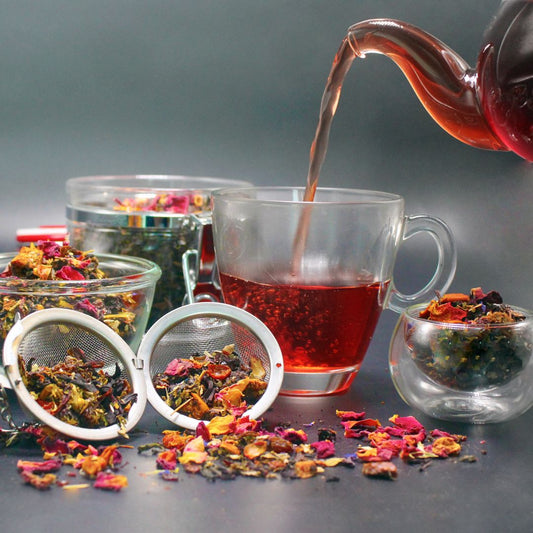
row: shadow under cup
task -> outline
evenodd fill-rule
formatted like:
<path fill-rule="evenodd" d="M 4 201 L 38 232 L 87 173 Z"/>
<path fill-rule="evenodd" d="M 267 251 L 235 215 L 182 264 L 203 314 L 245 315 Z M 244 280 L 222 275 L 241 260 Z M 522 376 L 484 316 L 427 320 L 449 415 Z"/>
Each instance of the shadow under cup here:
<path fill-rule="evenodd" d="M 285 373 L 281 394 L 316 396 L 338 393 L 347 390 L 358 372 L 383 309 L 387 307 L 399 311 L 414 302 L 422 301 L 436 290 L 445 291 L 453 278 L 456 261 L 454 241 L 447 226 L 440 220 L 424 215 L 404 217 L 404 198 L 394 194 L 371 191 L 343 189 L 317 189 L 314 202 L 303 202 L 304 189 L 287 187 L 254 187 L 237 189 L 222 189 L 213 193 L 213 225 L 214 243 L 223 297 L 226 302 L 245 309 L 265 323 L 277 339 L 284 358 Z M 401 242 L 422 231 L 427 232 L 437 241 L 438 263 L 434 276 L 422 290 L 412 295 L 403 295 L 395 289 L 392 275 L 396 253 Z"/>

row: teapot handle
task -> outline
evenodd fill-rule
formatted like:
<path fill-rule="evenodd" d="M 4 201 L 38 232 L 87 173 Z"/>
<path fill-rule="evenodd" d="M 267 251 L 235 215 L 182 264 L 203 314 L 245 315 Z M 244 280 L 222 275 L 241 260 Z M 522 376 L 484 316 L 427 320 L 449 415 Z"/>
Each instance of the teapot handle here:
<path fill-rule="evenodd" d="M 417 292 L 410 294 L 404 294 L 397 290 L 392 279 L 390 297 L 387 308 L 400 313 L 408 306 L 426 301 L 434 296 L 435 292 L 445 293 L 451 284 L 455 274 L 457 263 L 457 255 L 454 237 L 449 227 L 440 219 L 427 215 L 405 216 L 402 241 L 405 241 L 421 233 L 429 233 L 436 243 L 438 256 L 435 272 L 427 284 Z"/>

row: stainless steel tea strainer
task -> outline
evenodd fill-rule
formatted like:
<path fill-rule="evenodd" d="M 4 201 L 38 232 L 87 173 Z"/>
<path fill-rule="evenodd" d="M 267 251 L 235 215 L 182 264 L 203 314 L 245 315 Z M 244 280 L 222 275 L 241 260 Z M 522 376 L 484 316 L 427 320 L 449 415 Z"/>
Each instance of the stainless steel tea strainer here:
<path fill-rule="evenodd" d="M 77 311 L 58 309 L 47 309 L 33 313 L 13 325 L 4 342 L 3 358 L 6 374 L 23 409 L 40 422 L 71 438 L 90 440 L 106 440 L 115 438 L 132 429 L 141 418 L 148 400 L 157 412 L 176 425 L 194 430 L 201 421 L 173 410 L 158 394 L 153 384 L 154 376 L 164 371 L 173 359 L 222 349 L 226 345 L 235 344 L 235 351 L 244 362 L 249 364 L 252 357 L 259 358 L 265 371 L 264 380 L 267 384 L 264 394 L 242 415 L 258 419 L 271 405 L 279 393 L 283 377 L 283 362 L 280 348 L 272 333 L 261 321 L 242 309 L 218 302 L 205 302 L 186 305 L 168 313 L 158 320 L 144 336 L 137 354 L 108 326 L 94 318 Z M 85 362 L 97 364 L 108 375 L 116 377 L 118 373 L 130 383 L 136 399 L 125 416 L 123 426 L 116 423 L 102 427 L 82 427 L 61 420 L 42 407 L 24 384 L 21 367 L 34 365 L 50 367 L 60 363 L 68 352 L 73 350 L 83 353 Z"/>
<path fill-rule="evenodd" d="M 146 388 L 139 362 L 134 353 L 124 340 L 108 326 L 96 319 L 78 311 L 54 308 L 37 311 L 20 320 L 11 328 L 4 342 L 3 361 L 7 377 L 23 409 L 37 420 L 62 434 L 76 439 L 93 440 L 105 440 L 114 438 L 132 429 L 141 417 L 146 404 Z M 129 382 L 133 391 L 137 396 L 127 414 L 123 427 L 117 423 L 101 427 L 84 427 L 65 422 L 44 408 L 30 392 L 24 383 L 20 367 L 26 368 L 35 365 L 42 368 L 60 364 L 71 350 L 82 353 L 84 362 L 101 366 L 100 370 L 111 376 L 119 374 Z M 65 380 L 76 379 L 75 376 L 65 376 Z"/>
<path fill-rule="evenodd" d="M 236 352 L 245 363 L 249 364 L 253 356 L 260 360 L 265 371 L 266 390 L 258 401 L 242 415 L 257 419 L 269 408 L 277 396 L 281 387 L 283 376 L 283 363 L 281 350 L 275 338 L 268 328 L 258 319 L 246 311 L 231 305 L 215 302 L 204 302 L 186 305 L 168 313 L 156 322 L 145 335 L 139 349 L 138 356 L 143 362 L 149 402 L 165 418 L 182 427 L 194 430 L 200 421 L 173 410 L 159 395 L 153 385 L 153 377 L 164 370 L 173 358 L 219 350 L 227 345 L 235 344 Z"/>

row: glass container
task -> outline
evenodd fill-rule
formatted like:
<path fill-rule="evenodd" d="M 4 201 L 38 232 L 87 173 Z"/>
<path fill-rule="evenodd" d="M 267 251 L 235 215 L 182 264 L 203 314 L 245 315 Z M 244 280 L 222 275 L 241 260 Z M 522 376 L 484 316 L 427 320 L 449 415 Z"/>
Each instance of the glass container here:
<path fill-rule="evenodd" d="M 523 321 L 504 324 L 471 324 L 438 322 L 420 318 L 419 313 L 426 305 L 408 307 L 402 314 L 395 328 L 390 345 L 389 360 L 390 371 L 395 387 L 406 403 L 435 418 L 471 423 L 502 422 L 518 416 L 530 408 L 533 403 L 533 315 L 530 311 L 512 307 L 526 316 Z"/>

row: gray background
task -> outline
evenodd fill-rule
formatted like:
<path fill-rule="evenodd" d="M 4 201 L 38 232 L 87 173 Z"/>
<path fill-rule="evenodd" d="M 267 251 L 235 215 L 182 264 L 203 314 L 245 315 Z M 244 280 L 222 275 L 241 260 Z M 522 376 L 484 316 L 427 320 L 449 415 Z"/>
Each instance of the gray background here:
<path fill-rule="evenodd" d="M 396 17 L 423 27 L 458 51 L 470 64 L 475 64 L 483 32 L 499 4 L 497 0 L 430 2 L 420 0 L 284 1 L 94 0 L 0 1 L 0 16 L 0 250 L 15 249 L 15 228 L 64 222 L 65 180 L 71 176 L 137 173 L 207 175 L 245 179 L 260 184 L 304 185 L 310 144 L 316 126 L 321 95 L 334 54 L 349 24 L 368 18 Z M 456 236 L 460 260 L 453 290 L 468 291 L 471 286 L 500 290 L 508 301 L 528 308 L 533 295 L 530 282 L 533 181 L 533 168 L 513 154 L 484 152 L 462 144 L 443 132 L 424 111 L 398 68 L 384 56 L 373 55 L 355 62 L 348 76 L 333 127 L 320 185 L 383 189 L 405 195 L 408 213 L 430 213 L 447 221 Z M 433 243 L 422 240 L 407 245 L 398 260 L 397 285 L 407 291 L 429 275 L 434 257 Z"/>
<path fill-rule="evenodd" d="M 14 250 L 16 228 L 64 222 L 65 180 L 71 176 L 138 173 L 208 175 L 245 179 L 260 184 L 303 185 L 323 87 L 334 55 L 349 25 L 366 18 L 394 17 L 410 21 L 439 37 L 474 65 L 484 29 L 500 2 L 494 0 L 430 2 L 421 0 L 224 1 L 114 0 L 0 0 L 0 251 Z M 389 310 L 383 314 L 362 369 L 349 394 L 320 400 L 279 398 L 267 418 L 301 427 L 311 421 L 338 429 L 334 409 L 361 410 L 386 421 L 391 414 L 416 415 L 426 425 L 468 435 L 467 452 L 479 455 L 478 463 L 436 462 L 426 472 L 401 463 L 398 483 L 363 479 L 359 469 L 336 471 L 339 483 L 245 480 L 212 483 L 182 475 L 176 487 L 139 476 L 154 467 L 154 460 L 129 451 L 126 471 L 130 485 L 123 495 L 110 495 L 96 491 L 39 493 L 22 485 L 15 467 L 18 457 L 40 459 L 37 451 L 18 448 L 0 451 L 2 531 L 131 531 L 179 529 L 185 531 L 358 531 L 489 531 L 530 532 L 532 522 L 530 473 L 533 457 L 530 442 L 533 411 L 506 424 L 479 426 L 440 423 L 404 406 L 388 375 L 387 347 L 397 316 Z M 430 213 L 447 220 L 456 237 L 460 261 L 453 290 L 466 292 L 473 286 L 499 290 L 508 302 L 531 308 L 533 167 L 512 154 L 484 152 L 461 144 L 438 128 L 423 110 L 397 67 L 384 57 L 374 55 L 355 62 L 346 80 L 320 185 L 379 189 L 404 194 L 408 213 Z M 422 238 L 405 246 L 396 265 L 399 289 L 416 288 L 431 272 L 435 245 Z M 153 442 L 168 425 L 148 407 L 131 444 Z M 339 439 L 339 452 L 353 452 L 356 444 Z"/>

